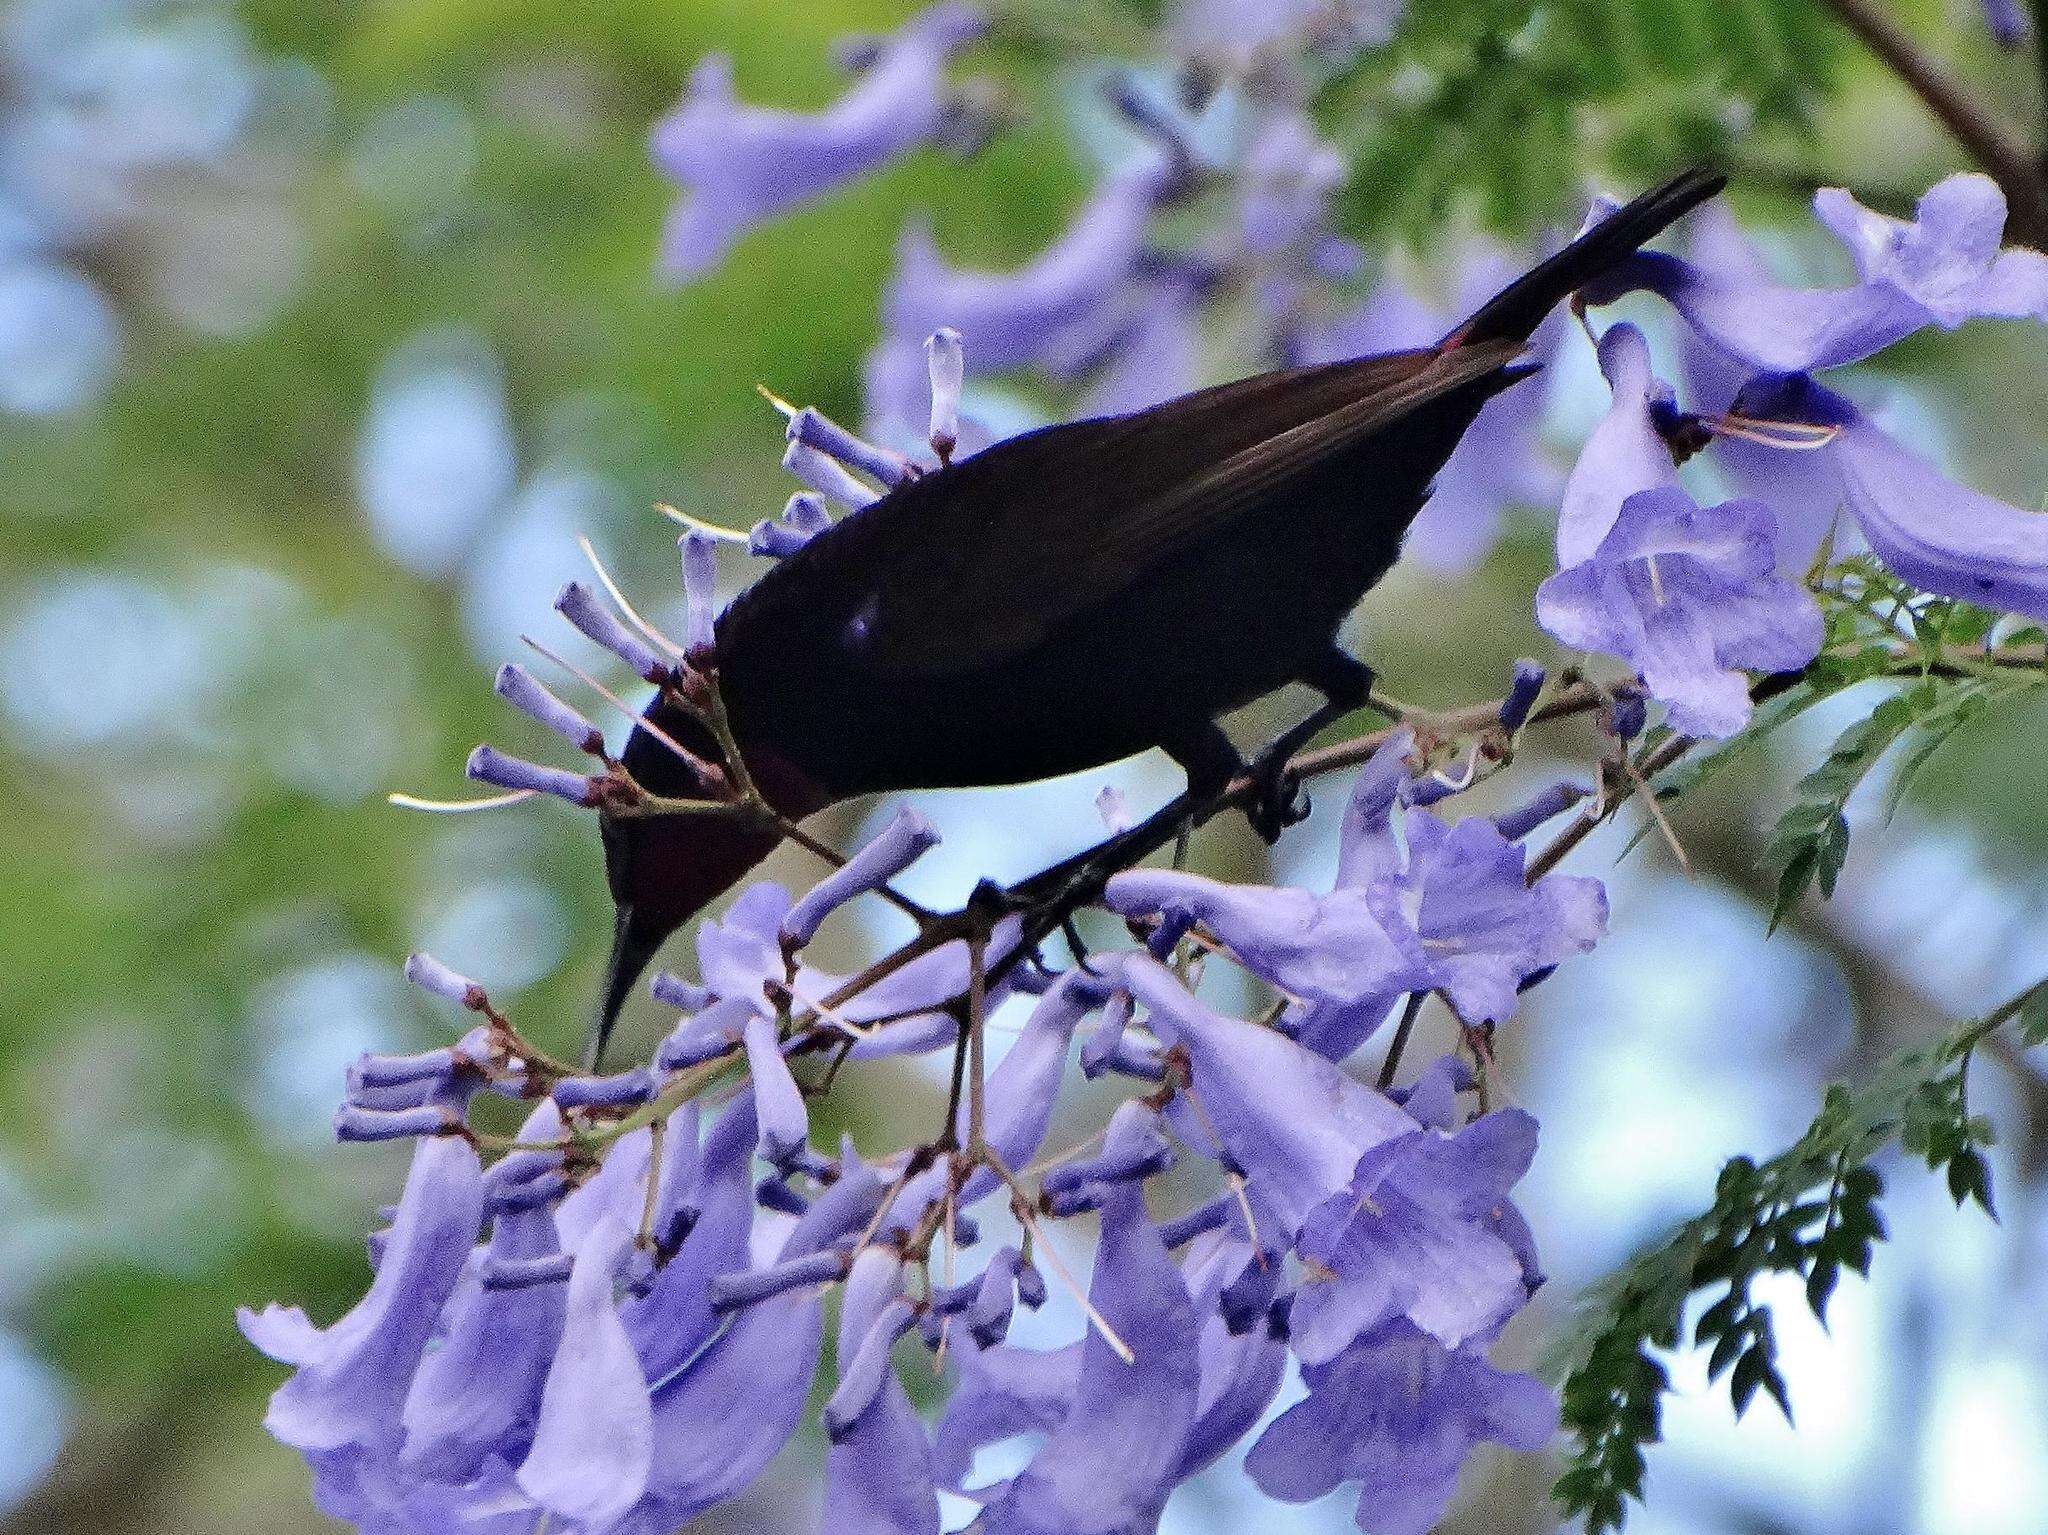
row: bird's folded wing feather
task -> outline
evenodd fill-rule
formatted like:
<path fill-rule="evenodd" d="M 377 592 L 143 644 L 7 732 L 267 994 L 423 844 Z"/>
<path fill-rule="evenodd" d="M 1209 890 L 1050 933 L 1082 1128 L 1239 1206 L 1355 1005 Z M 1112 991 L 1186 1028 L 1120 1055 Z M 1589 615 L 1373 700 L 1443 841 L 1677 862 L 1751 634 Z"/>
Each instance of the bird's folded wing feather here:
<path fill-rule="evenodd" d="M 828 599 L 845 604 L 846 638 L 859 663 L 879 674 L 940 675 L 983 668 L 1030 649 L 1075 615 L 1104 603 L 1195 541 L 1222 528 L 1286 481 L 1426 405 L 1500 371 L 1521 352 L 1519 343 L 1503 342 L 1383 356 L 1259 376 L 1203 391 L 1133 415 L 1063 424 L 1011 439 L 938 473 L 910 482 L 801 549 L 776 576 L 799 576 L 798 567 L 831 562 L 861 577 Z M 767 597 L 780 580 L 762 582 L 748 595 Z M 791 581 L 818 601 L 820 582 Z M 773 624 L 770 611 L 745 616 Z"/>

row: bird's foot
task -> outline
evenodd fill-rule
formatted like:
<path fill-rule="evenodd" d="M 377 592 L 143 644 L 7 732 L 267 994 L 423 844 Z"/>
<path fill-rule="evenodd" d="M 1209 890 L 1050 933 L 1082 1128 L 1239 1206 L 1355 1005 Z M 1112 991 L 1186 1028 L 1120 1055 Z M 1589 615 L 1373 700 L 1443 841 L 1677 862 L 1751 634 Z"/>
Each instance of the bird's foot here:
<path fill-rule="evenodd" d="M 1277 745 L 1260 753 L 1248 770 L 1255 786 L 1253 797 L 1245 808 L 1246 817 L 1253 830 L 1269 845 L 1274 844 L 1285 829 L 1305 819 L 1310 809 L 1310 801 L 1303 789 L 1301 775 L 1290 766 L 1291 751 Z"/>

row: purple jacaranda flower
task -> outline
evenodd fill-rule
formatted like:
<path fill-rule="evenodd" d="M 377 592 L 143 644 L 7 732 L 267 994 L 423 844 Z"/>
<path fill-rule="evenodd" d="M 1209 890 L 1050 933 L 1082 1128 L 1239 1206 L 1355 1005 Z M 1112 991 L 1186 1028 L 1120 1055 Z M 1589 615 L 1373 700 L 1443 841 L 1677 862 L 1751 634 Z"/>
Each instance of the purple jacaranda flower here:
<path fill-rule="evenodd" d="M 419 1359 L 470 1255 L 483 1217 L 483 1177 L 476 1150 L 460 1136 L 424 1138 L 418 1145 L 385 1251 L 369 1290 L 355 1308 L 327 1329 L 316 1328 L 299 1308 L 272 1304 L 259 1313 L 242 1308 L 236 1318 L 245 1337 L 272 1358 L 295 1367 L 297 1373 L 273 1394 L 264 1424 L 277 1439 L 309 1455 L 387 1454 L 396 1447 L 404 1401 Z"/>
<path fill-rule="evenodd" d="M 1737 401 L 1745 415 L 1838 428 L 1829 444 L 1804 456 L 1824 462 L 1838 479 L 1844 504 L 1873 551 L 1899 576 L 1929 591 L 2048 621 L 2048 515 L 2023 511 L 1949 480 L 1879 429 L 1849 401 L 1803 376 L 1757 379 Z"/>
<path fill-rule="evenodd" d="M 1836 525 L 1842 495 L 1830 469 L 1810 452 L 1790 452 L 1743 435 L 1716 431 L 1707 445 L 1706 456 L 1738 496 L 1763 500 L 1773 510 L 1779 569 L 1792 576 L 1804 573 L 1824 535 L 1836 527 L 1836 550 L 1845 552 L 1854 527 Z M 1695 264 L 1735 281 L 1767 284 L 1772 278 L 1765 259 L 1724 204 L 1717 200 L 1688 216 L 1688 255 Z M 1753 371 L 1702 340 L 1689 326 L 1680 329 L 1680 371 L 1690 409 L 1709 419 L 1729 410 Z"/>
<path fill-rule="evenodd" d="M 1866 358 L 1930 324 L 1950 330 L 1975 317 L 2048 317 L 2048 256 L 2028 250 L 1999 250 L 2007 212 L 2004 195 L 1987 176 L 1963 172 L 1939 183 L 1922 196 L 1913 222 L 1876 214 L 1839 189 L 1824 189 L 1815 196 L 1815 214 L 1849 249 L 1860 279 L 1853 287 L 1802 290 L 1719 272 L 1666 253 L 1640 252 L 1586 292 L 1589 302 L 1604 302 L 1636 288 L 1654 291 L 1674 305 L 1701 338 L 1758 372 L 1800 373 L 1826 369 Z"/>
<path fill-rule="evenodd" d="M 959 441 L 961 391 L 964 385 L 964 344 L 958 332 L 948 326 L 940 326 L 926 338 L 925 347 L 930 398 L 928 443 L 942 461 L 950 460 Z"/>
<path fill-rule="evenodd" d="M 702 981 L 713 996 L 747 1010 L 717 1004 L 681 1025 L 672 1040 L 674 1061 L 704 1058 L 740 1041 L 749 1011 L 775 1011 L 770 994 L 786 988 L 798 1007 L 821 1001 L 841 988 L 847 978 L 803 963 L 790 981 L 782 943 L 782 926 L 793 908 L 788 891 L 766 881 L 748 887 L 719 921 L 705 920 L 698 927 L 697 943 Z M 850 1053 L 857 1059 L 932 1049 L 956 1036 L 958 1026 L 944 1009 L 967 990 L 971 960 L 965 940 L 954 940 L 918 957 L 833 1009 L 830 1017 L 859 1027 L 879 1018 L 891 1020 L 857 1036 Z M 1021 924 L 1015 916 L 999 920 L 988 942 L 985 962 L 992 966 L 1014 947 Z M 989 991 L 991 1007 L 1022 985 L 1021 967 L 1015 967 Z"/>
<path fill-rule="evenodd" d="M 776 407 L 787 415 L 786 440 L 814 450 L 838 462 L 847 469 L 869 477 L 886 489 L 903 484 L 915 471 L 907 455 L 873 444 L 813 407 L 797 408 L 776 400 Z"/>
<path fill-rule="evenodd" d="M 1610 407 L 1590 433 L 1566 481 L 1561 497 L 1556 544 L 1560 570 L 1591 559 L 1619 516 L 1624 501 L 1641 490 L 1677 484 L 1677 467 L 1658 425 L 1660 416 L 1676 411 L 1672 388 L 1653 372 L 1647 340 L 1635 326 L 1624 323 L 1611 326 L 1600 338 L 1597 357 L 1612 394 Z"/>
<path fill-rule="evenodd" d="M 1633 493 L 1590 556 L 1548 578 L 1537 591 L 1536 614 L 1543 628 L 1568 646 L 1622 656 L 1636 668 L 1653 696 L 1665 704 L 1670 726 L 1683 734 L 1721 738 L 1738 733 L 1748 721 L 1751 701 L 1743 670 L 1794 671 L 1813 659 L 1824 640 L 1824 623 L 1818 606 L 1804 586 L 1778 575 L 1770 511 L 1759 501 L 1732 501 L 1702 509 L 1681 487 L 1670 485 Z"/>
<path fill-rule="evenodd" d="M 538 1504 L 574 1527 L 602 1528 L 638 1502 L 649 1473 L 653 1441 L 652 1412 L 648 1386 L 615 1303 L 615 1281 L 633 1243 L 632 1227 L 609 1215 L 594 1226 L 577 1249 L 569 1282 L 562 1339 L 543 1388 L 533 1444 L 516 1477 L 520 1488 Z"/>
<path fill-rule="evenodd" d="M 1510 687 L 1499 711 L 1498 722 L 1502 729 L 1512 733 L 1520 730 L 1526 722 L 1547 679 L 1546 669 L 1533 659 L 1520 658 L 1512 666 Z"/>
<path fill-rule="evenodd" d="M 1001 370 L 1074 356 L 1076 336 L 1094 336 L 1135 275 L 1154 209 L 1173 184 L 1172 168 L 1157 160 L 1106 180 L 1059 238 L 1025 266 L 1005 273 L 948 268 L 925 227 L 914 225 L 906 231 L 883 305 L 886 334 L 918 339 L 945 327 L 956 331 L 980 368 Z M 919 345 L 912 360 L 920 389 L 927 375 Z"/>
<path fill-rule="evenodd" d="M 1217 1305 L 1222 1286 L 1252 1261 L 1252 1246 L 1233 1233 L 1214 1230 L 1199 1234 L 1179 1268 L 1199 1334 L 1197 1349 L 1198 1386 L 1194 1413 L 1170 1480 L 1177 1483 L 1192 1477 L 1237 1442 L 1263 1414 L 1285 1375 L 1285 1341 L 1264 1325 L 1234 1334 L 1225 1326 Z M 1051 1433 L 1065 1421 L 1079 1394 L 1084 1344 L 1076 1343 L 1045 1352 L 1002 1343 L 958 1353 L 960 1375 L 941 1418 L 935 1442 L 935 1462 L 946 1486 L 964 1488 L 976 1450 L 1023 1432 Z"/>
<path fill-rule="evenodd" d="M 819 1284 L 809 1282 L 738 1308 L 727 1329 L 654 1388 L 654 1464 L 646 1498 L 621 1527 L 632 1535 L 662 1535 L 745 1488 L 796 1430 L 815 1369 L 823 1330 Z M 843 1163 L 837 1179 L 799 1220 L 776 1258 L 781 1265 L 812 1257 L 866 1224 L 884 1189 L 873 1171 L 855 1159 Z"/>
<path fill-rule="evenodd" d="M 1435 489 L 1404 540 L 1404 555 L 1432 570 L 1449 574 L 1464 573 L 1484 557 L 1497 538 L 1507 507 L 1553 505 L 1560 482 L 1559 468 L 1539 441 L 1545 398 L 1542 382 L 1533 380 L 1504 391 L 1485 405 L 1435 479 Z M 1447 303 L 1428 303 L 1391 279 L 1358 308 L 1326 324 L 1300 331 L 1290 361 L 1313 364 L 1432 343 L 1527 266 L 1526 262 L 1499 247 L 1481 243 L 1467 248 L 1457 258 Z M 1562 315 L 1553 315 L 1531 336 L 1526 357 L 1538 365 L 1551 361 L 1566 330 Z"/>
<path fill-rule="evenodd" d="M 1606 893 L 1596 879 L 1551 874 L 1530 885 L 1525 876 L 1526 850 L 1505 838 L 1492 820 L 1470 816 L 1450 826 L 1428 811 L 1412 811 L 1403 822 L 1408 851 L 1406 866 L 1387 894 L 1414 929 L 1429 958 L 1429 988 L 1440 991 L 1467 1023 L 1502 1021 L 1513 1012 L 1521 981 L 1573 954 L 1588 951 L 1606 931 Z"/>
<path fill-rule="evenodd" d="M 1395 996 L 1423 983 L 1428 959 L 1404 924 L 1384 925 L 1375 899 L 1367 890 L 1340 888 L 1324 896 L 1293 888 L 1230 884 L 1181 871 L 1145 869 L 1122 872 L 1110 880 L 1103 899 L 1114 910 L 1129 915 L 1172 912 L 1191 916 L 1217 937 L 1246 968 L 1303 1002 L 1350 1004 L 1365 996 Z"/>
<path fill-rule="evenodd" d="M 758 1132 L 757 1152 L 765 1161 L 786 1172 L 801 1160 L 809 1144 L 808 1112 L 803 1095 L 783 1055 L 776 1024 L 768 1014 L 756 1012 L 745 1025 L 743 1041 L 754 1090 Z"/>
<path fill-rule="evenodd" d="M 423 1355 L 401 1411 L 404 1441 L 399 1463 L 408 1472 L 441 1482 L 467 1482 L 477 1476 L 492 1453 L 516 1464 L 529 1448 L 543 1382 L 563 1329 L 565 1294 L 562 1285 L 548 1284 L 509 1289 L 465 1287 L 451 1300 L 442 1320 L 440 1345 Z M 560 1253 L 553 1211 L 545 1206 L 509 1209 L 497 1207 L 482 1262 L 528 1262 Z M 560 1117 L 552 1104 L 544 1101 L 520 1129 L 521 1140 L 542 1141 L 560 1133 Z M 494 1195 L 508 1181 L 498 1176 L 500 1162 L 485 1183 Z"/>
<path fill-rule="evenodd" d="M 960 1375 L 948 1397 L 933 1440 L 934 1465 L 941 1482 L 956 1490 L 965 1488 L 977 1450 L 1024 1432 L 1051 1433 L 1064 1419 L 1076 1396 L 1083 1346 L 1079 1341 L 1049 1351 L 1005 1343 L 955 1353 Z"/>
<path fill-rule="evenodd" d="M 1477 1348 L 1448 1349 L 1413 1324 L 1397 1319 L 1331 1361 L 1303 1369 L 1310 1394 L 1271 1424 L 1247 1456 L 1246 1469 L 1264 1492 L 1283 1501 L 1310 1502 L 1348 1481 L 1359 1484 L 1357 1523 L 1369 1535 L 1424 1535 L 1441 1519 L 1456 1488 L 1457 1472 L 1474 1445 L 1489 1440 L 1522 1450 L 1541 1450 L 1557 1430 L 1557 1404 L 1548 1390 L 1531 1376 L 1496 1371 Z"/>
<path fill-rule="evenodd" d="M 1101 364 L 1074 411 L 1080 417 L 1119 415 L 1144 409 L 1193 390 L 1200 381 L 1200 306 L 1209 286 L 1208 273 L 1178 268 L 1148 276 L 1137 288 L 1128 315 L 1100 349 Z"/>
<path fill-rule="evenodd" d="M 827 1535 L 937 1535 L 940 1525 L 930 1448 L 924 1428 L 889 1361 L 890 1346 L 910 1322 L 910 1308 L 902 1296 L 902 1259 L 887 1248 L 871 1247 L 854 1260 L 842 1300 L 837 1349 L 840 1384 L 825 1412 L 831 1443 L 826 1459 L 823 1531 Z"/>
<path fill-rule="evenodd" d="M 586 807 L 595 802 L 598 781 L 584 775 L 569 772 L 508 755 L 487 744 L 480 744 L 471 753 L 465 764 L 465 773 L 470 779 L 513 791 L 550 794 L 576 806 Z"/>
<path fill-rule="evenodd" d="M 1099 1152 L 1063 1162 L 1045 1172 L 1041 1185 L 1048 1210 L 1058 1217 L 1099 1204 L 1102 1185 L 1145 1179 L 1173 1165 L 1172 1147 L 1160 1130 L 1159 1110 L 1136 1099 L 1124 1102 L 1111 1115 Z"/>
<path fill-rule="evenodd" d="M 1199 919 L 1247 967 L 1291 996 L 1288 1026 L 1308 1046 L 1339 1059 L 1365 1039 L 1402 993 L 1425 983 L 1429 960 L 1409 923 L 1388 917 L 1386 903 L 1369 891 L 1375 882 L 1398 874 L 1402 863 L 1392 828 L 1393 806 L 1410 781 L 1407 758 L 1413 747 L 1412 732 L 1397 731 L 1360 770 L 1347 805 L 1336 885 L 1328 896 L 1293 889 L 1229 886 L 1172 871 L 1136 870 L 1113 878 L 1104 898 L 1127 915 L 1154 910 L 1163 918 L 1162 933 Z"/>
<path fill-rule="evenodd" d="M 1147 957 L 1133 955 L 1125 960 L 1122 979 L 1149 1011 L 1152 1030 L 1186 1053 L 1197 1114 L 1175 1125 L 1195 1149 L 1222 1158 L 1242 1176 L 1258 1214 L 1262 1241 L 1291 1242 L 1313 1209 L 1347 1186 L 1360 1157 L 1377 1144 L 1411 1131 L 1414 1124 L 1394 1103 L 1349 1078 L 1329 1060 L 1272 1030 L 1215 1013 L 1186 993 L 1170 970 Z"/>
<path fill-rule="evenodd" d="M 1484 818 L 1469 818 L 1451 827 L 1424 810 L 1407 813 L 1405 855 L 1393 827 L 1394 808 L 1409 781 L 1406 759 L 1413 737 L 1403 731 L 1385 743 L 1361 772 L 1346 812 L 1336 889 L 1325 897 L 1294 890 L 1230 886 L 1174 871 L 1139 870 L 1112 878 L 1104 898 L 1119 911 L 1191 912 L 1249 969 L 1287 992 L 1292 1000 L 1282 1023 L 1299 1043 L 1334 1060 L 1349 1054 L 1376 1028 L 1397 996 L 1412 990 L 1441 990 L 1468 1022 L 1499 1021 L 1511 1013 L 1524 978 L 1592 945 L 1605 929 L 1605 900 L 1597 881 L 1551 874 L 1530 887 L 1523 878 L 1525 853 Z"/>
<path fill-rule="evenodd" d="M 707 1295 L 712 1277 L 745 1266 L 754 1219 L 752 1161 L 755 1127 L 751 1093 L 744 1092 L 720 1113 L 698 1152 L 696 1177 L 685 1194 L 688 1233 L 643 1294 L 622 1304 L 622 1314 L 647 1380 L 661 1381 L 688 1360 L 710 1339 L 720 1324 Z M 677 1123 L 672 1120 L 669 1138 L 678 1138 Z M 660 1197 L 670 1198 L 666 1179 Z"/>
<path fill-rule="evenodd" d="M 1105 1000 L 1109 989 L 1104 979 L 1081 970 L 1069 971 L 1037 1001 L 1018 1035 L 987 1078 L 984 1137 L 997 1159 L 1010 1168 L 1024 1167 L 1038 1151 L 1049 1126 L 1074 1031 Z M 894 1199 L 878 1230 L 897 1231 L 911 1229 L 950 1186 L 950 1170 L 940 1163 L 911 1178 Z M 994 1188 L 997 1179 L 987 1168 L 976 1168 L 960 1192 L 960 1202 L 970 1203 Z M 963 1137 L 968 1128 L 966 1105 L 956 1126 Z"/>
<path fill-rule="evenodd" d="M 811 491 L 799 491 L 790 496 L 782 513 L 776 518 L 763 520 L 755 525 L 749 536 L 749 551 L 754 554 L 780 559 L 800 548 L 819 532 L 832 525 L 833 519 L 823 497 Z"/>
<path fill-rule="evenodd" d="M 607 1218 L 636 1221 L 644 1201 L 644 1187 L 653 1147 L 650 1128 L 640 1127 L 612 1142 L 595 1172 L 574 1188 L 556 1208 L 557 1227 L 565 1252 L 579 1252 L 591 1230 Z"/>
<path fill-rule="evenodd" d="M 942 3 L 924 11 L 878 48 L 859 79 L 831 106 L 811 114 L 743 104 L 734 93 L 730 60 L 717 54 L 701 61 L 680 104 L 652 131 L 651 147 L 656 166 L 686 189 L 684 198 L 671 215 L 663 237 L 663 265 L 677 277 L 693 276 L 716 264 L 744 231 L 764 218 L 872 170 L 939 133 L 946 115 L 945 64 L 986 28 L 980 13 L 966 4 Z"/>
<path fill-rule="evenodd" d="M 495 691 L 522 712 L 553 731 L 579 750 L 595 755 L 603 754 L 604 744 L 602 733 L 590 721 L 544 686 L 521 665 L 507 664 L 500 668 L 495 681 Z"/>
<path fill-rule="evenodd" d="M 794 945 L 808 944 L 829 912 L 858 895 L 874 891 L 894 879 L 941 840 L 931 823 L 914 809 L 900 808 L 887 826 L 838 869 L 792 905 L 779 927 L 785 942 Z"/>
<path fill-rule="evenodd" d="M 1199 1386 L 1195 1419 L 1183 1444 L 1177 1479 L 1190 1478 L 1235 1445 L 1260 1419 L 1278 1391 L 1285 1372 L 1287 1344 L 1263 1318 L 1241 1331 L 1231 1331 L 1220 1310 L 1223 1288 L 1253 1264 L 1279 1264 L 1278 1255 L 1264 1255 L 1234 1230 L 1216 1229 L 1196 1235 L 1182 1261 L 1182 1274 L 1201 1330 L 1198 1342 Z"/>
<path fill-rule="evenodd" d="M 1196 1316 L 1180 1275 L 1147 1215 L 1139 1186 L 1121 1181 L 1104 1186 L 1101 1239 L 1089 1292 L 1092 1306 L 1128 1352 L 1128 1359 L 1096 1327 L 1084 1338 L 1072 1405 L 1025 1470 L 990 1499 L 981 1520 L 985 1535 L 1121 1535 L 1152 1530 L 1180 1472 L 1184 1445 L 1194 1421 L 1200 1384 Z"/>
<path fill-rule="evenodd" d="M 644 637 L 614 614 L 587 584 L 571 580 L 558 591 L 554 604 L 557 611 L 592 642 L 613 653 L 645 681 L 658 686 L 667 682 L 671 674 L 669 666 Z"/>
<path fill-rule="evenodd" d="M 1983 0 L 1983 9 L 1986 23 L 1998 44 L 2009 51 L 2020 49 L 2031 35 L 2032 23 L 2020 0 Z"/>
<path fill-rule="evenodd" d="M 1373 1149 L 1360 1159 L 1349 1187 L 1312 1213 L 1298 1243 L 1310 1272 L 1295 1295 L 1290 1322 L 1294 1352 L 1307 1364 L 1324 1363 L 1392 1318 L 1403 1317 L 1449 1347 L 1491 1338 L 1528 1297 L 1520 1255 L 1493 1229 L 1494 1213 L 1534 1159 L 1536 1122 L 1520 1110 L 1501 1108 L 1452 1133 L 1420 1127 Z"/>

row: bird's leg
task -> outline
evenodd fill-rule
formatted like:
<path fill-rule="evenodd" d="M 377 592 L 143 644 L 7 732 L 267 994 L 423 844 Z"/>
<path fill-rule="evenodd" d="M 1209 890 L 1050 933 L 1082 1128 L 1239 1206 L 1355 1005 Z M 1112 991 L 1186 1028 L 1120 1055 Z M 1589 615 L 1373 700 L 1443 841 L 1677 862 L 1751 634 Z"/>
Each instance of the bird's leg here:
<path fill-rule="evenodd" d="M 1242 757 L 1218 725 L 1206 721 L 1183 741 L 1167 743 L 1165 749 L 1188 773 L 1187 789 L 1146 819 L 996 894 L 1010 911 L 1031 912 L 1057 907 L 1062 914 L 1097 897 L 1110 877 L 1176 838 L 1244 768 Z"/>
<path fill-rule="evenodd" d="M 1254 798 L 1245 811 L 1252 828 L 1269 844 L 1276 842 L 1282 830 L 1304 819 L 1310 807 L 1301 792 L 1299 776 L 1289 765 L 1294 755 L 1330 724 L 1368 703 L 1375 676 L 1369 667 L 1332 644 L 1299 679 L 1323 694 L 1326 701 L 1303 719 L 1274 737 L 1253 759 L 1249 772 L 1256 786 Z"/>

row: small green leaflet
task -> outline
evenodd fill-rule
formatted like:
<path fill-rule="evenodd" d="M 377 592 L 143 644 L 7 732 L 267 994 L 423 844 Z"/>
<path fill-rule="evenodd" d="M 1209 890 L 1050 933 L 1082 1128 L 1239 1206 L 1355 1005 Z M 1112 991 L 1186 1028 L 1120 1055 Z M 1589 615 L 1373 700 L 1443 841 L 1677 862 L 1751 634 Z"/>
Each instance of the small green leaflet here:
<path fill-rule="evenodd" d="M 1875 1247 L 1887 1234 L 1878 1202 L 1885 1186 L 1871 1159 L 1894 1141 L 1944 1175 L 1953 1198 L 1991 1206 L 1985 1147 L 1991 1127 L 1967 1107 L 1967 1072 L 1973 1052 L 1994 1027 L 2015 1019 L 2025 1040 L 2048 1039 L 2048 980 L 1983 1017 L 1956 1027 L 1932 1044 L 1896 1053 L 1860 1088 L 1830 1085 L 1817 1116 L 1796 1143 L 1762 1164 L 1740 1156 L 1723 1167 L 1711 1207 L 1632 1260 L 1583 1298 L 1576 1323 L 1552 1346 L 1547 1371 L 1562 1380 L 1563 1421 L 1578 1443 L 1552 1495 L 1596 1535 L 1622 1527 L 1628 1500 L 1642 1498 L 1646 1447 L 1661 1435 L 1661 1401 L 1670 1379 L 1656 1352 L 1690 1346 L 1709 1349 L 1709 1377 L 1728 1380 L 1732 1406 L 1739 1416 L 1762 1391 L 1790 1418 L 1792 1397 L 1776 1363 L 1776 1343 L 1769 1306 L 1752 1293 L 1756 1280 L 1773 1273 L 1801 1274 L 1808 1306 L 1822 1322 L 1843 1269 L 1867 1275 Z M 1695 1296 L 1720 1290 L 1699 1314 L 1686 1336 L 1685 1313 Z"/>
<path fill-rule="evenodd" d="M 1809 889 L 1817 886 L 1823 898 L 1831 898 L 1849 846 L 1850 830 L 1845 811 L 1850 797 L 1895 743 L 1912 731 L 1921 733 L 1893 782 L 1888 812 L 1895 807 L 1919 770 L 1958 728 L 1977 715 L 2001 689 L 1978 678 L 1954 681 L 1929 677 L 1922 679 L 1880 703 L 1868 717 L 1840 733 L 1823 762 L 1799 782 L 1790 804 L 1773 829 L 1762 861 L 1778 874 L 1771 922 L 1773 930 Z"/>

